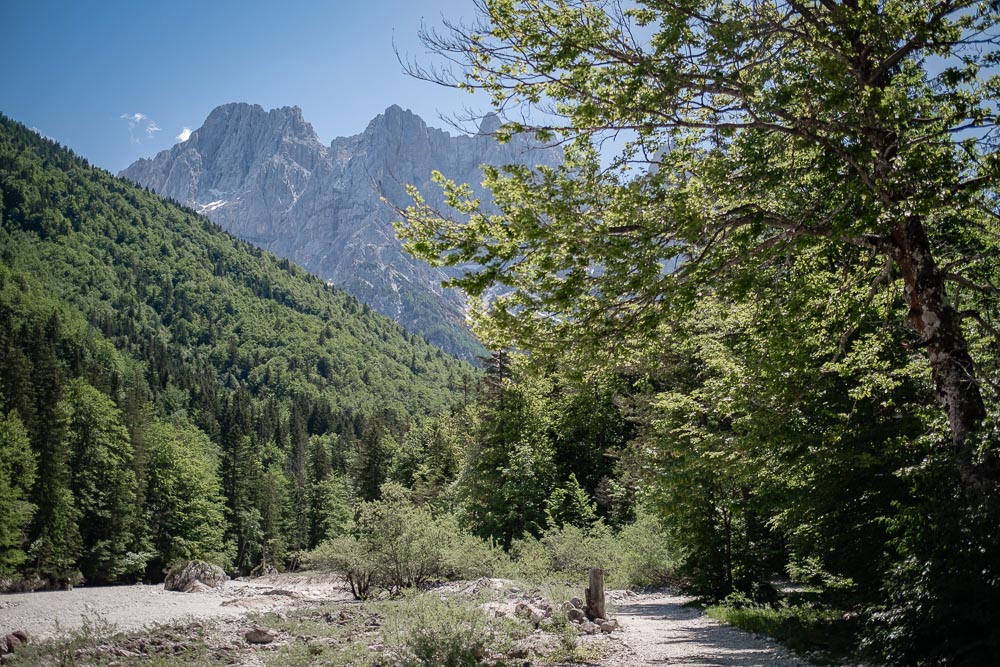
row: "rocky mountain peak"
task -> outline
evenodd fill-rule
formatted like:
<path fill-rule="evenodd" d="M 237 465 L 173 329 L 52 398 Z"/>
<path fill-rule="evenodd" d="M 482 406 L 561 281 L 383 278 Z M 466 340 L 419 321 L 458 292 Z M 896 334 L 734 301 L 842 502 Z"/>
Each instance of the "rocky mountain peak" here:
<path fill-rule="evenodd" d="M 233 103 L 216 108 L 191 138 L 148 160 L 138 160 L 120 175 L 194 208 L 231 233 L 296 262 L 446 350 L 468 359 L 482 351 L 465 328 L 464 297 L 440 286 L 448 275 L 407 255 L 396 238 L 391 222 L 397 218 L 396 208 L 410 204 L 404 185 L 415 184 L 431 206 L 443 207 L 442 193 L 430 180 L 435 169 L 458 181 L 471 183 L 481 196 L 481 164 L 554 164 L 562 156 L 557 150 L 541 148 L 524 136 L 501 146 L 490 136 L 501 124 L 493 113 L 484 117 L 477 134 L 456 136 L 429 126 L 415 113 L 393 104 L 371 121 L 362 134 L 334 139 L 329 147 L 322 145 L 299 107 L 284 107 L 267 111 L 257 104 Z"/>
<path fill-rule="evenodd" d="M 502 122 L 497 114 L 492 112 L 485 115 L 481 121 L 478 132 L 479 135 L 493 135 L 500 129 Z"/>
<path fill-rule="evenodd" d="M 430 128 L 426 124 L 420 117 L 408 109 L 404 110 L 399 106 L 394 104 L 370 121 L 363 135 L 370 137 L 391 137 L 396 138 L 421 136 L 426 134 Z"/>

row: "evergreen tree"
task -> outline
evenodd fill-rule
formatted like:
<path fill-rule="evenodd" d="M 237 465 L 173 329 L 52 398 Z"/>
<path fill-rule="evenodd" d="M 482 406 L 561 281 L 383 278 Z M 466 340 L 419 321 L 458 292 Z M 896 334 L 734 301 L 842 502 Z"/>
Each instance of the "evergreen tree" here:
<path fill-rule="evenodd" d="M 35 456 L 31 449 L 27 432 L 16 412 L 12 411 L 0 419 L 0 577 L 14 575 L 26 558 L 25 530 L 35 509 L 28 499 L 35 477 L 36 465 Z"/>
<path fill-rule="evenodd" d="M 338 444 L 339 440 L 334 436 L 311 436 L 309 446 L 309 479 L 308 484 L 309 518 L 309 547 L 313 548 L 324 541 L 344 534 L 353 516 L 353 499 L 350 481 L 342 470 L 336 470 L 333 465 L 331 452 Z"/>
<path fill-rule="evenodd" d="M 377 500 L 380 496 L 382 484 L 386 481 L 396 446 L 395 440 L 380 418 L 363 419 L 360 436 L 354 439 L 349 466 L 350 474 L 355 486 L 355 496 L 364 501 Z"/>
<path fill-rule="evenodd" d="M 294 553 L 309 548 L 310 534 L 308 472 L 309 436 L 307 429 L 308 408 L 304 404 L 304 397 L 298 397 L 293 404 L 289 420 L 289 444 L 286 467 L 288 482 L 288 497 L 285 535 L 288 549 Z"/>
<path fill-rule="evenodd" d="M 465 454 L 464 464 L 458 484 L 466 520 L 481 537 L 495 539 L 506 546 L 526 533 L 539 535 L 545 523 L 545 501 L 553 486 L 555 469 L 553 460 L 554 452 L 550 430 L 551 412 L 546 400 L 550 388 L 544 380 L 528 377 L 516 385 L 513 381 L 514 372 L 507 353 L 497 353 L 488 364 L 483 395 L 481 399 L 478 427 Z"/>
<path fill-rule="evenodd" d="M 288 479 L 279 465 L 273 464 L 263 472 L 258 490 L 257 507 L 259 507 L 260 525 L 259 562 L 253 570 L 256 574 L 283 570 L 289 554 L 289 539 L 286 533 L 285 510 L 289 506 Z M 296 523 L 303 522 L 307 519 L 307 514 L 297 519 Z"/>
<path fill-rule="evenodd" d="M 568 524 L 584 529 L 592 528 L 597 522 L 596 505 L 591 498 L 577 480 L 575 474 L 571 474 L 566 482 L 561 486 L 553 490 L 546 502 L 545 512 L 548 527 L 561 527 Z"/>
<path fill-rule="evenodd" d="M 32 447 L 37 456 L 38 466 L 36 479 L 32 492 L 32 502 L 37 508 L 30 527 L 31 545 L 29 551 L 31 570 L 55 586 L 69 586 L 78 581 L 80 575 L 77 565 L 82 546 L 78 524 L 80 513 L 76 506 L 71 489 L 72 477 L 70 466 L 72 454 L 69 438 L 69 423 L 72 416 L 72 408 L 63 398 L 63 378 L 49 338 L 41 327 L 36 327 L 33 338 L 32 381 L 34 403 L 33 408 Z"/>

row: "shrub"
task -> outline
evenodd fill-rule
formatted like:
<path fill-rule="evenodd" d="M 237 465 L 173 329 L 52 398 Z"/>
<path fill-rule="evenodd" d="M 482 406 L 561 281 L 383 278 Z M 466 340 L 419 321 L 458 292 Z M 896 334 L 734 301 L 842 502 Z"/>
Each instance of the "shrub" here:
<path fill-rule="evenodd" d="M 624 527 L 617 535 L 601 522 L 596 522 L 588 528 L 581 528 L 572 524 L 550 527 L 538 538 L 528 537 L 515 541 L 511 550 L 513 562 L 512 575 L 533 582 L 543 582 L 555 579 L 578 581 L 584 579 L 589 568 L 600 567 L 606 570 L 611 587 L 663 586 L 672 579 L 676 560 L 670 541 L 657 520 L 650 514 L 639 511 L 637 522 Z"/>
<path fill-rule="evenodd" d="M 794 651 L 808 656 L 812 662 L 820 664 L 843 664 L 846 659 L 856 660 L 859 656 L 855 655 L 859 629 L 857 619 L 844 616 L 842 612 L 832 609 L 808 605 L 770 605 L 755 603 L 743 593 L 733 593 L 721 604 L 708 607 L 706 611 L 711 617 L 752 633 L 772 637 Z"/>
<path fill-rule="evenodd" d="M 369 598 L 377 579 L 375 562 L 359 540 L 352 536 L 346 535 L 325 541 L 303 557 L 305 566 L 337 572 L 343 576 L 349 585 L 355 598 L 361 600 Z"/>
<path fill-rule="evenodd" d="M 509 569 L 510 559 L 498 545 L 491 541 L 487 542 L 461 528 L 457 519 L 453 514 L 447 514 L 436 519 L 442 532 L 446 547 L 444 557 L 444 577 L 448 579 L 470 579 L 495 576 L 499 573 Z"/>
<path fill-rule="evenodd" d="M 383 488 L 381 500 L 360 503 L 349 535 L 325 542 L 306 556 L 306 563 L 315 567 L 331 569 L 344 575 L 357 599 L 365 599 L 378 590 L 387 590 L 394 594 L 434 579 L 465 578 L 493 575 L 504 558 L 497 548 L 461 531 L 453 516 L 435 517 L 425 508 L 415 506 L 410 500 L 405 489 L 395 484 L 388 484 Z"/>
<path fill-rule="evenodd" d="M 485 664 L 489 648 L 496 652 L 505 652 L 512 643 L 515 634 L 524 634 L 520 624 L 496 618 L 492 623 L 480 609 L 451 599 L 443 599 L 427 594 L 410 596 L 388 609 L 383 628 L 384 655 L 389 665 L 396 667 L 468 667 Z"/>
<path fill-rule="evenodd" d="M 674 578 L 674 573 L 679 559 L 676 551 L 658 519 L 650 511 L 639 508 L 635 522 L 624 527 L 617 535 L 617 544 L 620 552 L 618 565 L 611 573 L 612 586 L 624 588 L 652 586 L 656 587 L 668 585 Z"/>

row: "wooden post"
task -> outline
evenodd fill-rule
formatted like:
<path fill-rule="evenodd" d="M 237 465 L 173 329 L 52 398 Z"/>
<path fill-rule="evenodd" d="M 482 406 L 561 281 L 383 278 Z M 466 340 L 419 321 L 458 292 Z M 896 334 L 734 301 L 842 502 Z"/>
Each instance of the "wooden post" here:
<path fill-rule="evenodd" d="M 591 568 L 589 571 L 589 585 L 585 592 L 586 604 L 585 613 L 590 620 L 603 619 L 607 618 L 605 606 L 604 581 L 604 571 L 600 568 Z"/>

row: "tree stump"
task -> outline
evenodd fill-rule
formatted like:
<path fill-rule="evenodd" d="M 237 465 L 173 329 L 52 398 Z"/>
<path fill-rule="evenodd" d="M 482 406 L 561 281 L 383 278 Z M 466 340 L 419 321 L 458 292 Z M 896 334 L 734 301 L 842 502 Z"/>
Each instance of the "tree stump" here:
<path fill-rule="evenodd" d="M 607 618 L 605 605 L 604 582 L 604 571 L 600 568 L 591 568 L 589 571 L 589 585 L 585 592 L 586 605 L 585 612 L 587 616 L 590 620 L 603 619 Z"/>

